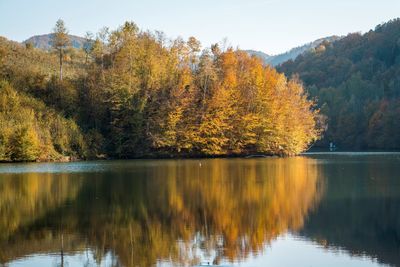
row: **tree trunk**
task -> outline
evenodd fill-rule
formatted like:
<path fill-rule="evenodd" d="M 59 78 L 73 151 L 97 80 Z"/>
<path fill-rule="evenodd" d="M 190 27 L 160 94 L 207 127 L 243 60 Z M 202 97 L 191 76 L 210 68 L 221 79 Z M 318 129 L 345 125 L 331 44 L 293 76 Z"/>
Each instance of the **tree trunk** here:
<path fill-rule="evenodd" d="M 59 57 L 60 63 L 60 81 L 62 81 L 63 76 L 62 65 L 63 61 L 62 63 L 62 58 L 63 52 L 62 54 L 62 49 L 60 49 Z"/>

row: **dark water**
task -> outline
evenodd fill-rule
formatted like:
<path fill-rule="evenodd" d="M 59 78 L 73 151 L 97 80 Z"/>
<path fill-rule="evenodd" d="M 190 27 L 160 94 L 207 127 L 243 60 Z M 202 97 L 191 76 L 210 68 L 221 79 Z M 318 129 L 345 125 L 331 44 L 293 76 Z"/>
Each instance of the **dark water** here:
<path fill-rule="evenodd" d="M 379 154 L 373 153 L 316 154 L 293 158 L 186 160 L 153 160 L 34 164 L 0 164 L 0 266 L 192 266 L 209 262 L 216 265 L 237 266 L 400 266 L 400 154 L 394 153 Z"/>

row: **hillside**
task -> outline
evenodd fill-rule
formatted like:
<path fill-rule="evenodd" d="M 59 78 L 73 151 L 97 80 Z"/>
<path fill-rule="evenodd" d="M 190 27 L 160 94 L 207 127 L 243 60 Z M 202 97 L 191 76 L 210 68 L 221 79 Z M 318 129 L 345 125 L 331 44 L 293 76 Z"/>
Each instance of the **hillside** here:
<path fill-rule="evenodd" d="M 337 143 L 341 148 L 378 149 L 396 149 L 400 148 L 400 89 L 400 18 L 378 26 L 364 35 L 358 33 L 350 34 L 346 37 L 333 43 L 323 43 L 315 50 L 299 56 L 296 60 L 286 62 L 277 69 L 289 76 L 297 74 L 308 88 L 311 96 L 316 97 L 323 113 L 328 117 L 328 128 L 324 140 L 324 146 L 329 140 Z"/>
<path fill-rule="evenodd" d="M 66 82 L 62 84 L 58 84 L 54 76 L 57 72 L 57 55 L 38 49 L 28 48 L 21 44 L 0 37 L 0 161 L 39 161 L 58 160 L 69 158 L 84 158 L 88 156 L 82 131 L 73 118 L 67 107 L 71 107 L 75 93 L 71 91 L 71 85 Z M 72 51 L 69 55 L 65 57 L 65 76 L 70 79 L 76 79 L 79 73 L 83 71 L 82 67 L 83 55 Z M 60 101 L 65 103 L 63 108 L 53 104 Z"/>
<path fill-rule="evenodd" d="M 38 161 L 58 160 L 74 158 L 85 158 L 85 144 L 81 130 L 73 120 L 65 118 L 62 114 L 47 106 L 43 102 L 16 90 L 6 82 L 0 80 L 0 162 L 15 161 Z"/>
<path fill-rule="evenodd" d="M 11 93 L 6 95 L 8 101 L 15 94 L 33 104 L 33 99 L 40 101 L 43 108 L 32 115 L 29 126 L 19 126 L 18 108 L 9 111 L 5 109 L 0 111 L 4 118 L 4 123 L 10 130 L 6 137 L 3 161 L 26 160 L 41 160 L 49 157 L 38 152 L 49 144 L 58 154 L 76 157 L 107 156 L 115 158 L 221 156 L 256 154 L 283 155 L 296 155 L 307 149 L 320 135 L 317 112 L 313 109 L 314 103 L 308 99 L 301 84 L 295 79 L 288 79 L 269 66 L 264 66 L 260 60 L 232 47 L 222 51 L 217 45 L 210 49 L 200 50 L 201 44 L 193 36 L 186 41 L 176 40 L 166 45 L 154 34 L 148 31 L 140 31 L 134 23 L 127 22 L 105 38 L 111 42 L 94 41 L 91 51 L 64 48 L 61 59 L 63 63 L 61 70 L 57 50 L 45 51 L 0 38 L 0 78 Z M 21 127 L 37 136 L 38 144 L 26 143 L 28 151 L 32 146 L 33 152 L 18 158 L 8 155 Z M 61 128 L 35 124 L 35 120 L 39 121 L 44 109 L 53 111 L 72 123 L 59 122 L 68 129 L 58 135 L 53 132 Z M 61 139 L 63 146 L 57 144 L 51 145 L 51 138 L 44 138 L 50 132 Z M 59 20 L 57 25 L 65 25 Z"/>
<path fill-rule="evenodd" d="M 35 48 L 38 48 L 46 50 L 50 50 L 52 47 L 53 34 L 46 34 L 42 35 L 39 35 L 33 36 L 23 42 L 23 44 L 27 44 L 28 43 L 32 44 Z M 72 35 L 68 35 L 69 38 L 71 43 L 71 46 L 78 49 L 81 49 L 86 41 L 86 39 L 81 37 Z"/>
<path fill-rule="evenodd" d="M 251 50 L 243 50 L 246 52 L 250 55 L 252 56 L 256 56 L 260 58 L 265 64 L 268 64 L 272 57 L 273 58 L 274 56 L 269 55 L 261 51 Z"/>
<path fill-rule="evenodd" d="M 329 36 L 331 37 L 322 38 L 301 46 L 292 49 L 287 52 L 281 54 L 275 55 L 269 55 L 263 52 L 259 51 L 250 50 L 246 50 L 250 55 L 254 55 L 260 57 L 263 61 L 265 64 L 269 64 L 272 66 L 277 66 L 289 60 L 293 60 L 295 59 L 300 55 L 304 53 L 312 50 L 318 47 L 321 43 L 326 42 L 334 42 L 341 39 L 343 37 L 335 36 Z"/>
<path fill-rule="evenodd" d="M 40 79 L 48 79 L 58 73 L 58 58 L 56 54 L 41 50 L 42 49 L 33 49 L 25 46 L 20 43 L 8 40 L 5 38 L 0 36 L 0 62 L 0 79 L 2 75 L 8 77 L 8 80 L 16 81 L 16 80 L 28 82 L 33 77 L 38 76 L 43 77 Z M 68 49 L 68 53 L 64 57 L 64 73 L 67 77 L 74 78 L 78 77 L 82 73 L 85 60 L 85 56 L 84 52 L 76 49 Z"/>

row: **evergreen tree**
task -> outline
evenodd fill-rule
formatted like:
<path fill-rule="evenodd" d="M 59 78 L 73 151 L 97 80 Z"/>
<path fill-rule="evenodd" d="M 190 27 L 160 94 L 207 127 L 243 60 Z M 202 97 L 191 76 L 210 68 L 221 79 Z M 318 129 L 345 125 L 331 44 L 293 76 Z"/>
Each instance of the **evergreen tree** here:
<path fill-rule="evenodd" d="M 56 24 L 53 31 L 53 42 L 52 44 L 54 49 L 57 50 L 59 57 L 60 80 L 64 79 L 63 78 L 63 59 L 64 53 L 70 42 L 67 29 L 66 29 L 64 21 L 60 18 L 56 23 Z"/>

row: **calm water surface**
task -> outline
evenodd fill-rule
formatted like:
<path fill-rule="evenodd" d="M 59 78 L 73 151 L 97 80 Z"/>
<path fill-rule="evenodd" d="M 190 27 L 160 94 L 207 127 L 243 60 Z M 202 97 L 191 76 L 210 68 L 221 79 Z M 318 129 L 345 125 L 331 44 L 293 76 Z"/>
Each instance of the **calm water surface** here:
<path fill-rule="evenodd" d="M 150 160 L 0 165 L 0 266 L 183 266 L 193 266 L 206 263 L 229 266 L 400 266 L 400 153 L 316 153 L 294 158 L 182 160 Z"/>

